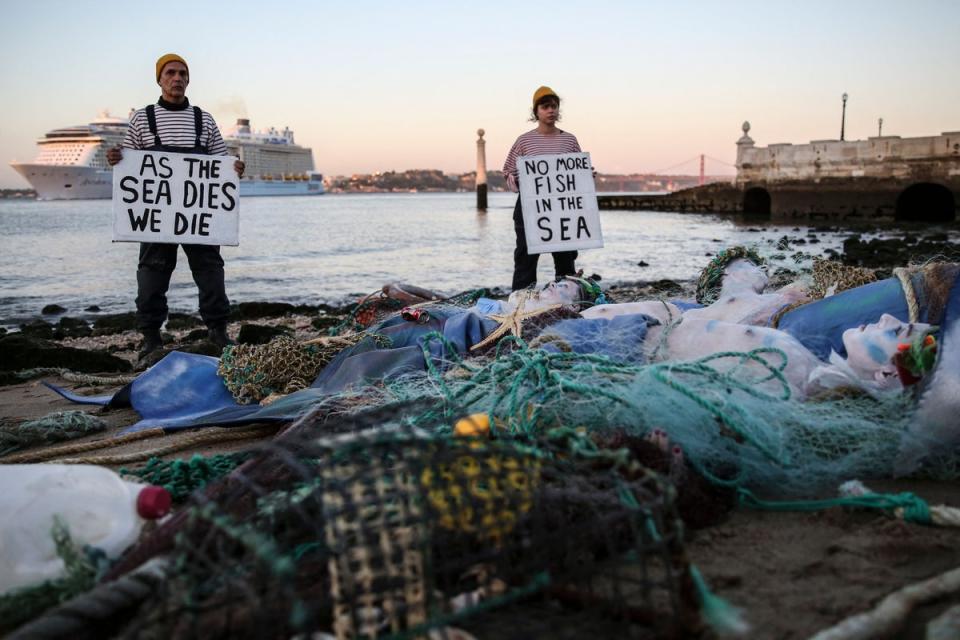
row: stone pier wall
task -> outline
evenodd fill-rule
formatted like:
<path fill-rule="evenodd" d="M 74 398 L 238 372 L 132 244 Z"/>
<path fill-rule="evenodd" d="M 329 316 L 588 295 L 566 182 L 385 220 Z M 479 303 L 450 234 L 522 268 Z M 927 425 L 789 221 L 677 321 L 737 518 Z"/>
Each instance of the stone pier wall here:
<path fill-rule="evenodd" d="M 902 180 L 882 179 L 822 179 L 818 181 L 801 180 L 773 183 L 748 183 L 741 185 L 709 185 L 657 196 L 603 194 L 598 196 L 600 209 L 645 210 L 692 213 L 749 214 L 768 215 L 773 220 L 811 219 L 892 221 L 896 219 L 947 222 L 960 219 L 960 180 L 936 184 L 936 188 L 952 195 L 952 203 L 944 204 L 938 200 L 931 204 L 925 202 L 924 198 L 939 197 L 920 194 L 919 202 L 903 205 L 903 199 L 910 189 L 929 184 Z M 952 208 L 952 217 L 942 213 L 945 207 Z"/>
<path fill-rule="evenodd" d="M 960 132 L 946 132 L 938 136 L 903 138 L 896 136 L 873 137 L 863 141 L 822 140 L 800 145 L 780 144 L 757 148 L 749 135 L 750 123 L 743 123 L 743 135 L 737 142 L 737 178 L 733 184 L 713 184 L 659 196 L 600 195 L 601 209 L 628 209 L 699 213 L 743 213 L 768 216 L 773 220 L 816 219 L 841 220 L 953 222 L 960 218 Z"/>
<path fill-rule="evenodd" d="M 670 194 L 654 195 L 598 194 L 599 209 L 620 210 L 652 210 L 674 212 L 705 213 L 740 213 L 743 209 L 743 190 L 730 184 L 723 183 L 691 188 Z"/>
<path fill-rule="evenodd" d="M 812 181 L 827 179 L 856 179 L 860 178 L 922 182 L 937 182 L 949 180 L 960 180 L 960 132 L 945 132 L 938 136 L 907 138 L 896 136 L 873 137 L 856 141 L 816 140 L 806 144 L 771 144 L 766 147 L 756 147 L 747 134 L 750 126 L 746 125 L 745 135 L 738 142 L 737 165 L 737 184 Z"/>

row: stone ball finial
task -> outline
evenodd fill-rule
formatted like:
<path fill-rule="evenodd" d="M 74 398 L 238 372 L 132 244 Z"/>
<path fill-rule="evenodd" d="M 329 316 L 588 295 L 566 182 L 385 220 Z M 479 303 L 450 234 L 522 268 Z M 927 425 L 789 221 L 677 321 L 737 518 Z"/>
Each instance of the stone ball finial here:
<path fill-rule="evenodd" d="M 483 137 L 485 133 L 484 129 L 481 128 L 477 130 L 477 135 L 482 138 Z"/>
<path fill-rule="evenodd" d="M 748 133 L 751 127 L 749 121 L 744 121 L 743 125 L 742 126 L 742 130 L 746 136 Z"/>

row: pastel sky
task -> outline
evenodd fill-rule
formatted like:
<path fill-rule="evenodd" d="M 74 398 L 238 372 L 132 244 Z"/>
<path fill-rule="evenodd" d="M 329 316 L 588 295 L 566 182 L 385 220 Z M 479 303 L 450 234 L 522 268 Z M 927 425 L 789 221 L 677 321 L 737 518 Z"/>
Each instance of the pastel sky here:
<path fill-rule="evenodd" d="M 34 158 L 36 138 L 53 128 L 87 122 L 104 109 L 121 116 L 158 98 L 153 62 L 170 50 L 187 58 L 192 76 L 187 97 L 213 114 L 224 129 L 242 115 L 256 128 L 290 126 L 298 142 L 313 148 L 317 169 L 328 175 L 419 168 L 464 172 L 475 168 L 475 130 L 486 129 L 488 168 L 499 168 L 515 137 L 532 126 L 526 120 L 533 90 L 545 83 L 562 95 L 563 128 L 575 133 L 601 172 L 653 172 L 679 164 L 701 153 L 732 164 L 742 122 L 749 119 L 757 145 L 839 137 L 842 93 L 848 92 L 846 139 L 877 135 L 877 118 L 884 117 L 884 134 L 914 136 L 960 130 L 960 3 L 954 0 L 701 2 L 511 1 L 301 2 L 297 1 L 163 2 L 35 0 L 0 4 L 0 187 L 26 187 L 7 163 Z M 708 160 L 707 173 L 732 172 L 728 166 Z M 696 166 L 689 162 L 678 171 L 695 174 Z"/>

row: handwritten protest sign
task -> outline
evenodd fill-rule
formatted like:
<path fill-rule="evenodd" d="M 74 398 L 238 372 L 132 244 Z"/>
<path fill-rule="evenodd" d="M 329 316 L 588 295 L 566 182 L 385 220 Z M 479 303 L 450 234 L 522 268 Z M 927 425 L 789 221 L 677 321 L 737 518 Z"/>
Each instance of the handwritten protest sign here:
<path fill-rule="evenodd" d="M 589 153 L 574 153 L 533 156 L 521 156 L 517 161 L 520 191 L 528 250 L 529 254 L 603 247 L 596 193 Z"/>
<path fill-rule="evenodd" d="M 185 154 L 124 149 L 122 161 L 113 167 L 113 241 L 124 241 L 221 245 L 239 245 L 239 179 L 234 167 L 235 157 Z"/>

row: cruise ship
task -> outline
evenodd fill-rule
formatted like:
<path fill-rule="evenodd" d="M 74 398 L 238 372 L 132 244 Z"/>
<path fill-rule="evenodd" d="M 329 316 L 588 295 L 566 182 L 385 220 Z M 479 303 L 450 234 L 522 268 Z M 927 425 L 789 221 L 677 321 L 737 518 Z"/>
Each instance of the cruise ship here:
<path fill-rule="evenodd" d="M 30 163 L 11 162 L 11 166 L 31 184 L 40 200 L 77 199 L 109 199 L 112 195 L 112 170 L 106 160 L 106 150 L 122 143 L 129 121 L 104 113 L 88 124 L 52 130 L 37 142 L 39 149 L 38 156 Z M 240 196 L 317 195 L 324 193 L 323 176 L 315 172 L 311 149 L 295 144 L 293 132 L 288 128 L 279 131 L 273 128 L 260 132 L 252 130 L 248 119 L 239 119 L 235 127 L 223 132 L 229 155 L 237 156 L 246 163 L 245 175 L 240 184 Z"/>

